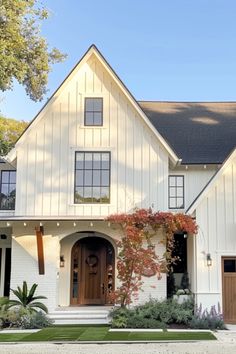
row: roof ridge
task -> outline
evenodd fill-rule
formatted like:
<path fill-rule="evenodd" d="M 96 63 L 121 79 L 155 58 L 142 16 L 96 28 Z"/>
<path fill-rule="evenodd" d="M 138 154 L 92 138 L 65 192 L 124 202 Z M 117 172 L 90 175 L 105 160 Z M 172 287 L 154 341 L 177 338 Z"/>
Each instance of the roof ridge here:
<path fill-rule="evenodd" d="M 232 103 L 236 104 L 236 101 L 174 101 L 166 100 L 168 101 L 162 100 L 137 100 L 137 102 L 142 103 L 146 102 L 149 103 L 191 103 L 204 104 L 215 103 L 213 104 L 220 103 Z"/>

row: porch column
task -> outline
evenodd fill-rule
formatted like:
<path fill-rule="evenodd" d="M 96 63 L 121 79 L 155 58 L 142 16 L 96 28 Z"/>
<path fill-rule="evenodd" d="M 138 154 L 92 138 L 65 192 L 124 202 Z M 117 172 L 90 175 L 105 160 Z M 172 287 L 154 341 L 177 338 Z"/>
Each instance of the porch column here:
<path fill-rule="evenodd" d="M 37 244 L 38 262 L 38 266 L 40 276 L 41 275 L 45 274 L 44 256 L 43 241 L 43 227 L 41 226 L 39 227 L 35 227 L 36 236 Z"/>

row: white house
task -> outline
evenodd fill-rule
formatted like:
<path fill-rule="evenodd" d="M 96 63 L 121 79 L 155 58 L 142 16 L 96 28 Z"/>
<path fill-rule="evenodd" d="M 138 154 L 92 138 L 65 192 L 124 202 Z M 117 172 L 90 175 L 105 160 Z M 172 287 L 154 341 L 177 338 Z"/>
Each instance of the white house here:
<path fill-rule="evenodd" d="M 236 240 L 235 236 L 236 196 L 235 151 L 224 161 L 236 145 L 236 103 L 186 103 L 164 102 L 137 102 L 95 46 L 93 44 L 27 128 L 5 160 L 1 160 L 0 241 L 0 296 L 9 294 L 9 287 L 14 288 L 25 280 L 30 284 L 34 282 L 39 284 L 38 292 L 48 297 L 46 303 L 51 313 L 59 309 L 75 312 L 79 305 L 109 305 L 108 292 L 118 286 L 116 275 L 116 241 L 121 237 L 122 231 L 118 225 L 112 225 L 104 219 L 111 214 L 132 211 L 135 207 L 150 208 L 156 210 L 188 213 L 196 218 L 200 233 L 195 237 L 189 234 L 187 238 L 176 236 L 176 244 L 183 260 L 175 269 L 177 285 L 184 271 L 189 273 L 191 288 L 198 304 L 202 303 L 203 307 L 221 304 L 227 322 L 236 322 Z M 167 296 L 166 274 L 158 282 L 155 277 L 144 277 L 144 290 L 136 301 L 143 302 L 151 297 L 163 299 Z M 159 253 L 164 251 L 156 241 Z"/>

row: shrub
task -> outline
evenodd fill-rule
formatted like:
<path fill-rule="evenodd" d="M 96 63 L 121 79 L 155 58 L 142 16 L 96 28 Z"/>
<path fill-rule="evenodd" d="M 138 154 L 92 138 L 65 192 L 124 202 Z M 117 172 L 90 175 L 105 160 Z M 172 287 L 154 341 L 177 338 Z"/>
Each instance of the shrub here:
<path fill-rule="evenodd" d="M 28 329 L 39 329 L 47 327 L 52 326 L 53 322 L 53 321 L 46 316 L 46 314 L 40 311 L 41 312 L 36 312 L 28 314 L 25 315 L 21 317 L 21 328 Z"/>
<path fill-rule="evenodd" d="M 220 307 L 218 304 L 218 311 L 217 311 L 215 306 L 211 307 L 210 311 L 209 312 L 206 308 L 203 312 L 202 309 L 202 305 L 200 305 L 200 307 L 196 309 L 195 313 L 192 319 L 189 324 L 190 328 L 203 329 L 209 329 L 213 330 L 220 329 L 226 329 L 226 327 L 224 323 L 223 316 L 220 309 Z"/>
<path fill-rule="evenodd" d="M 4 319 L 2 323 L 2 327 L 14 328 L 31 329 L 35 329 L 47 327 L 51 326 L 54 322 L 48 318 L 45 313 L 41 312 L 33 312 L 27 309 L 23 308 L 16 308 L 14 309 L 8 309 L 8 310 L 5 314 Z"/>
<path fill-rule="evenodd" d="M 178 304 L 175 300 L 167 300 L 163 301 L 151 300 L 144 304 L 145 305 L 140 305 L 130 309 L 119 308 L 111 312 L 112 322 L 112 327 L 119 328 L 165 328 L 169 325 L 174 323 L 183 324 L 185 325 L 189 322 L 193 315 L 193 311 L 194 307 L 192 301 L 186 301 L 182 304 Z"/>

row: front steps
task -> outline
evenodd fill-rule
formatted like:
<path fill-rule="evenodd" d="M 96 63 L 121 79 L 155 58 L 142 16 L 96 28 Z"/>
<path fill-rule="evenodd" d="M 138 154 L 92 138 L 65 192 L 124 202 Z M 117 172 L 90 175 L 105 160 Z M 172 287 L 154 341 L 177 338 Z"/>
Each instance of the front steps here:
<path fill-rule="evenodd" d="M 76 324 L 107 324 L 110 322 L 109 313 L 112 307 L 110 306 L 84 306 L 82 307 L 60 307 L 53 311 L 48 314 L 48 317 L 53 320 L 55 325 Z"/>

